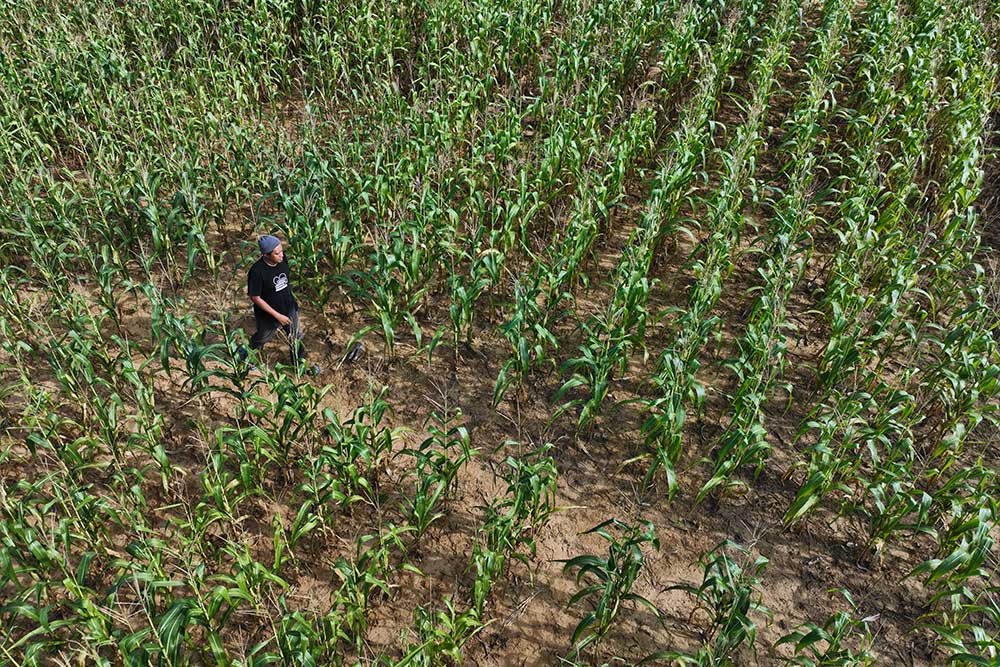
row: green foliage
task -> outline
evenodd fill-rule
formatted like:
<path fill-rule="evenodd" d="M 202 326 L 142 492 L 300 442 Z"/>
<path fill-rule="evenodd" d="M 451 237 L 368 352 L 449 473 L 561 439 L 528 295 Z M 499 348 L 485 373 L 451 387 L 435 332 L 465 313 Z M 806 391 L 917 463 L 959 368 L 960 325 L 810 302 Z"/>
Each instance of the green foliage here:
<path fill-rule="evenodd" d="M 581 620 L 573 632 L 569 657 L 574 660 L 588 645 L 594 650 L 612 628 L 623 602 L 636 602 L 644 606 L 659 619 L 662 613 L 647 599 L 631 590 L 642 568 L 644 557 L 641 547 L 647 543 L 659 550 L 659 541 L 650 522 L 645 522 L 635 526 L 630 526 L 616 519 L 611 519 L 596 526 L 583 534 L 596 534 L 608 542 L 608 556 L 604 558 L 593 555 L 582 555 L 564 561 L 564 572 L 576 569 L 576 583 L 586 580 L 591 581 L 570 598 L 569 607 L 589 598 L 593 607 Z"/>
<path fill-rule="evenodd" d="M 418 643 L 407 645 L 403 658 L 394 664 L 399 667 L 443 667 L 462 664 L 462 647 L 476 633 L 484 627 L 474 608 L 460 613 L 450 597 L 444 597 L 444 610 L 433 611 L 419 605 L 414 611 L 413 631 Z"/>
<path fill-rule="evenodd" d="M 737 664 L 737 652 L 745 645 L 754 648 L 757 626 L 751 614 L 770 616 L 770 611 L 762 604 L 761 577 L 769 561 L 763 556 L 753 557 L 748 549 L 727 540 L 701 556 L 699 561 L 703 571 L 702 583 L 697 586 L 686 584 L 673 585 L 670 589 L 684 591 L 694 598 L 696 606 L 691 615 L 699 612 L 705 617 L 706 625 L 700 630 L 704 646 L 693 654 L 671 651 L 660 651 L 645 657 L 643 662 L 666 660 L 683 665 L 696 665 L 700 667 L 729 667 Z"/>
<path fill-rule="evenodd" d="M 873 636 L 868 624 L 872 619 L 857 619 L 848 612 L 841 611 L 833 614 L 820 625 L 810 622 L 805 623 L 797 629 L 777 640 L 776 647 L 786 644 L 792 647 L 794 656 L 782 658 L 784 664 L 797 667 L 870 667 L 875 664 L 875 657 L 872 652 Z M 852 599 L 846 591 L 840 591 L 851 605 L 853 612 L 857 611 Z"/>
<path fill-rule="evenodd" d="M 480 540 L 474 545 L 470 567 L 475 573 L 473 592 L 474 606 L 479 616 L 483 617 L 488 596 L 495 583 L 507 574 L 512 560 L 517 560 L 530 567 L 530 558 L 535 555 L 537 536 L 557 509 L 555 503 L 558 472 L 552 454 L 553 445 L 547 444 L 519 457 L 509 456 L 505 459 L 505 466 L 498 476 L 506 485 L 505 492 L 482 509 L 486 515 L 480 531 Z"/>
<path fill-rule="evenodd" d="M 519 435 L 563 441 L 565 423 L 600 442 L 615 483 L 633 473 L 640 502 L 653 502 L 659 480 L 669 502 L 689 488 L 685 465 L 708 466 L 691 499 L 725 503 L 727 489 L 751 490 L 792 456 L 785 478 L 799 485 L 783 519 L 794 536 L 833 516 L 856 533 L 860 555 L 876 566 L 895 558 L 894 540 L 923 551 L 909 576 L 927 596 L 919 625 L 943 665 L 997 663 L 995 430 L 1000 382 L 994 273 L 980 237 L 992 221 L 985 166 L 995 155 L 997 9 L 983 2 L 742 0 L 331 2 L 176 0 L 157 3 L 44 1 L 7 6 L 0 19 L 0 253 L 0 592 L 0 663 L 15 665 L 273 665 L 460 664 L 469 641 L 490 624 L 494 596 L 534 581 L 556 503 L 558 467 L 575 461 L 550 444 L 515 457 L 513 445 L 479 465 L 460 411 L 439 408 L 419 445 L 400 446 L 406 414 L 391 416 L 389 398 L 413 411 L 423 373 L 438 374 L 434 352 L 445 344 L 466 415 L 493 437 L 497 422 L 472 404 L 483 381 Z M 257 234 L 277 232 L 286 242 L 313 349 L 320 355 L 374 333 L 384 344 L 384 358 L 332 369 L 333 385 L 242 355 L 246 309 L 241 282 Z M 730 544 L 703 556 L 703 585 L 685 587 L 703 620 L 703 646 L 692 654 L 658 651 L 647 662 L 732 665 L 754 645 L 764 565 Z M 589 531 L 608 543 L 608 554 L 570 559 L 585 612 L 570 641 L 569 663 L 600 659 L 624 604 L 652 605 L 632 591 L 655 531 L 611 520 Z M 427 530 L 449 511 L 466 474 L 493 466 L 496 490 L 483 488 L 482 525 L 470 527 L 467 568 L 445 592 L 407 560 L 428 556 Z M 780 641 L 787 665 L 870 665 L 869 622 L 852 610 L 798 628 Z M 411 625 L 394 647 L 382 640 L 396 590 L 418 579 Z M 541 436 L 529 429 L 539 399 L 553 413 Z M 791 446 L 784 421 L 802 418 Z M 634 451 L 619 450 L 637 430 Z"/>
<path fill-rule="evenodd" d="M 419 538 L 433 522 L 444 516 L 444 512 L 437 511 L 438 503 L 445 500 L 456 492 L 458 472 L 479 452 L 471 446 L 467 430 L 461 423 L 463 414 L 457 409 L 453 411 L 445 410 L 443 414 L 435 413 L 430 417 L 432 423 L 428 428 L 429 435 L 417 448 L 401 450 L 400 455 L 411 457 L 414 463 L 412 474 L 415 486 L 411 497 L 407 499 L 409 518 L 415 529 L 415 538 Z"/>

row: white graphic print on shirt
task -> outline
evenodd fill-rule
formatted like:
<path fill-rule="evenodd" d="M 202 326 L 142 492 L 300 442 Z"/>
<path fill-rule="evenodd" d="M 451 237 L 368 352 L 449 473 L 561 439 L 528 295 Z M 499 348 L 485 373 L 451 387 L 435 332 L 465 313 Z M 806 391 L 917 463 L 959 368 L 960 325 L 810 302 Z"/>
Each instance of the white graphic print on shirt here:
<path fill-rule="evenodd" d="M 275 292 L 279 292 L 287 288 L 288 284 L 288 278 L 285 273 L 281 273 L 276 276 L 274 276 L 273 281 Z"/>

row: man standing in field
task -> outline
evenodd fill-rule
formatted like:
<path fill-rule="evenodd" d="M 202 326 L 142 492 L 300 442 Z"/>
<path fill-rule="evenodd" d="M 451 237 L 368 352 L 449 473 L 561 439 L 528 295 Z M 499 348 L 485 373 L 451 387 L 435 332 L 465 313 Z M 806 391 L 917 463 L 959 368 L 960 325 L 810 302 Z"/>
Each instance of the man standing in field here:
<path fill-rule="evenodd" d="M 258 244 L 261 256 L 250 268 L 247 279 L 247 294 L 253 304 L 256 329 L 250 340 L 250 349 L 257 350 L 274 337 L 280 327 L 288 335 L 290 353 L 290 362 L 294 365 L 305 366 L 305 354 L 302 342 L 304 335 L 299 322 L 298 304 L 293 294 L 290 269 L 280 239 L 270 234 L 259 237 Z M 311 372 L 318 373 L 318 366 L 313 366 Z"/>

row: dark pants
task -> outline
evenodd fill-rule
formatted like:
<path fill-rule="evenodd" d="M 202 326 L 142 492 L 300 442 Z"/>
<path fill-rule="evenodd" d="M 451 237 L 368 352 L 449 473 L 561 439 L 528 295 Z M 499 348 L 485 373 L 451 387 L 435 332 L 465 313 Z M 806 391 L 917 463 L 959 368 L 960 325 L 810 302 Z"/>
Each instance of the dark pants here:
<path fill-rule="evenodd" d="M 288 343 L 291 363 L 303 363 L 305 359 L 305 354 L 302 342 L 304 335 L 299 322 L 298 310 L 294 309 L 288 315 L 290 321 L 288 325 L 282 326 L 273 318 L 268 315 L 255 315 L 256 332 L 250 337 L 250 347 L 254 350 L 259 349 L 276 335 L 280 328 L 286 335 Z"/>

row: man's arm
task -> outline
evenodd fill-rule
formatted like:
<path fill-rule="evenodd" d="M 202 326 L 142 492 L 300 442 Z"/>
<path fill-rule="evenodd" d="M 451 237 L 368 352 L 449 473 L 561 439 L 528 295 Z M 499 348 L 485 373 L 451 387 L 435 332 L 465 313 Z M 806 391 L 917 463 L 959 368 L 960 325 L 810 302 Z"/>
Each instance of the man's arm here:
<path fill-rule="evenodd" d="M 288 317 L 278 312 L 274 309 L 259 295 L 250 296 L 250 300 L 262 310 L 276 319 L 280 325 L 285 326 L 289 324 L 290 320 Z"/>

